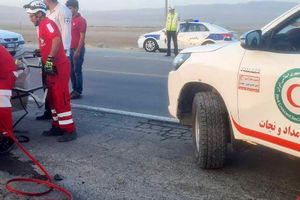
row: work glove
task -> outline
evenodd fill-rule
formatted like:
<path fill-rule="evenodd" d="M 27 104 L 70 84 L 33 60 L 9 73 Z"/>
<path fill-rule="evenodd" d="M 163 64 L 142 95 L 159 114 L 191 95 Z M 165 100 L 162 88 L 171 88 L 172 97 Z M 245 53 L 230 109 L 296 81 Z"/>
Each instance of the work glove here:
<path fill-rule="evenodd" d="M 49 56 L 46 62 L 44 68 L 46 76 L 47 75 L 55 75 L 56 72 L 55 67 L 53 63 L 55 59 L 53 56 Z"/>
<path fill-rule="evenodd" d="M 41 53 L 39 49 L 35 49 L 33 53 L 33 56 L 36 57 L 41 57 Z"/>

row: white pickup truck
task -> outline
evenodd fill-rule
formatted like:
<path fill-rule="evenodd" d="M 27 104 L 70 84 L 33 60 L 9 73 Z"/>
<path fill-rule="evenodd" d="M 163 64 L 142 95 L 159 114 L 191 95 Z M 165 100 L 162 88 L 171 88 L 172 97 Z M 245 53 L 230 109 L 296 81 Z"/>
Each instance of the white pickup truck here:
<path fill-rule="evenodd" d="M 234 144 L 238 141 L 245 141 L 249 143 L 263 145 L 300 158 L 300 4 L 259 30 L 251 31 L 243 35 L 240 42 L 227 43 L 197 47 L 183 50 L 174 60 L 175 70 L 170 72 L 168 81 L 169 95 L 169 110 L 171 114 L 179 119 L 182 124 L 192 125 L 193 140 L 197 162 L 201 168 L 222 168 L 226 159 L 227 147 L 229 143 Z"/>

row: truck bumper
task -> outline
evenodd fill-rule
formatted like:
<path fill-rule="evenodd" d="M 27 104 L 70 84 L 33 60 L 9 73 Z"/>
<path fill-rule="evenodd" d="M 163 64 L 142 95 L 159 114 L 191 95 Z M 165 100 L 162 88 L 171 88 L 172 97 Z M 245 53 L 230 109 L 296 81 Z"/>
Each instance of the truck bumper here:
<path fill-rule="evenodd" d="M 168 80 L 168 88 L 169 104 L 168 108 L 169 112 L 172 116 L 177 118 L 178 102 L 179 99 L 182 86 L 182 85 L 179 84 L 182 83 L 181 77 L 177 71 L 172 71 L 169 73 Z"/>
<path fill-rule="evenodd" d="M 138 40 L 138 47 L 140 48 L 144 48 L 144 44 L 145 38 L 144 37 L 140 37 Z"/>

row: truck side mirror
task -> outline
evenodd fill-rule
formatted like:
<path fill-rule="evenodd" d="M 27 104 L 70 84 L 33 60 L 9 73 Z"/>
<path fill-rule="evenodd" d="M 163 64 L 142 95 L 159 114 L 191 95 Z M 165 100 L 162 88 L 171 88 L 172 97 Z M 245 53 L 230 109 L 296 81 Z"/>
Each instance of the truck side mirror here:
<path fill-rule="evenodd" d="M 262 36 L 262 31 L 260 30 L 253 30 L 243 34 L 240 38 L 241 46 L 246 49 L 252 50 L 256 50 L 260 49 Z"/>

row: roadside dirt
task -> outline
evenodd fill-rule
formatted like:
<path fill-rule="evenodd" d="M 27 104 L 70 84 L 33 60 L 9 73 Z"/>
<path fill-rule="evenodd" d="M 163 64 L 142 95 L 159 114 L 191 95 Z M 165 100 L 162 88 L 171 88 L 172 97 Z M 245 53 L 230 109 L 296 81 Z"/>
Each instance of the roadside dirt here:
<path fill-rule="evenodd" d="M 139 37 L 144 34 L 162 29 L 162 27 L 100 27 L 90 26 L 87 31 L 86 40 L 86 47 L 110 48 L 131 49 L 137 49 L 138 47 L 137 41 Z M 0 29 L 4 29 L 22 34 L 24 38 L 26 43 L 30 45 L 34 45 L 38 43 L 36 34 L 36 30 L 34 26 L 1 26 L 0 24 Z M 237 33 L 241 34 L 247 31 L 246 29 L 239 29 Z"/>
<path fill-rule="evenodd" d="M 86 47 L 112 48 L 131 49 L 138 49 L 137 43 L 138 37 L 143 34 L 154 31 L 160 30 L 160 27 L 147 27 L 143 28 L 137 27 L 120 27 L 122 28 L 116 27 L 88 27 L 86 38 Z M 36 34 L 36 29 L 32 26 L 14 26 L 10 27 L 6 26 L 0 26 L 0 29 L 4 29 L 22 34 L 27 44 L 37 44 L 38 42 Z"/>

